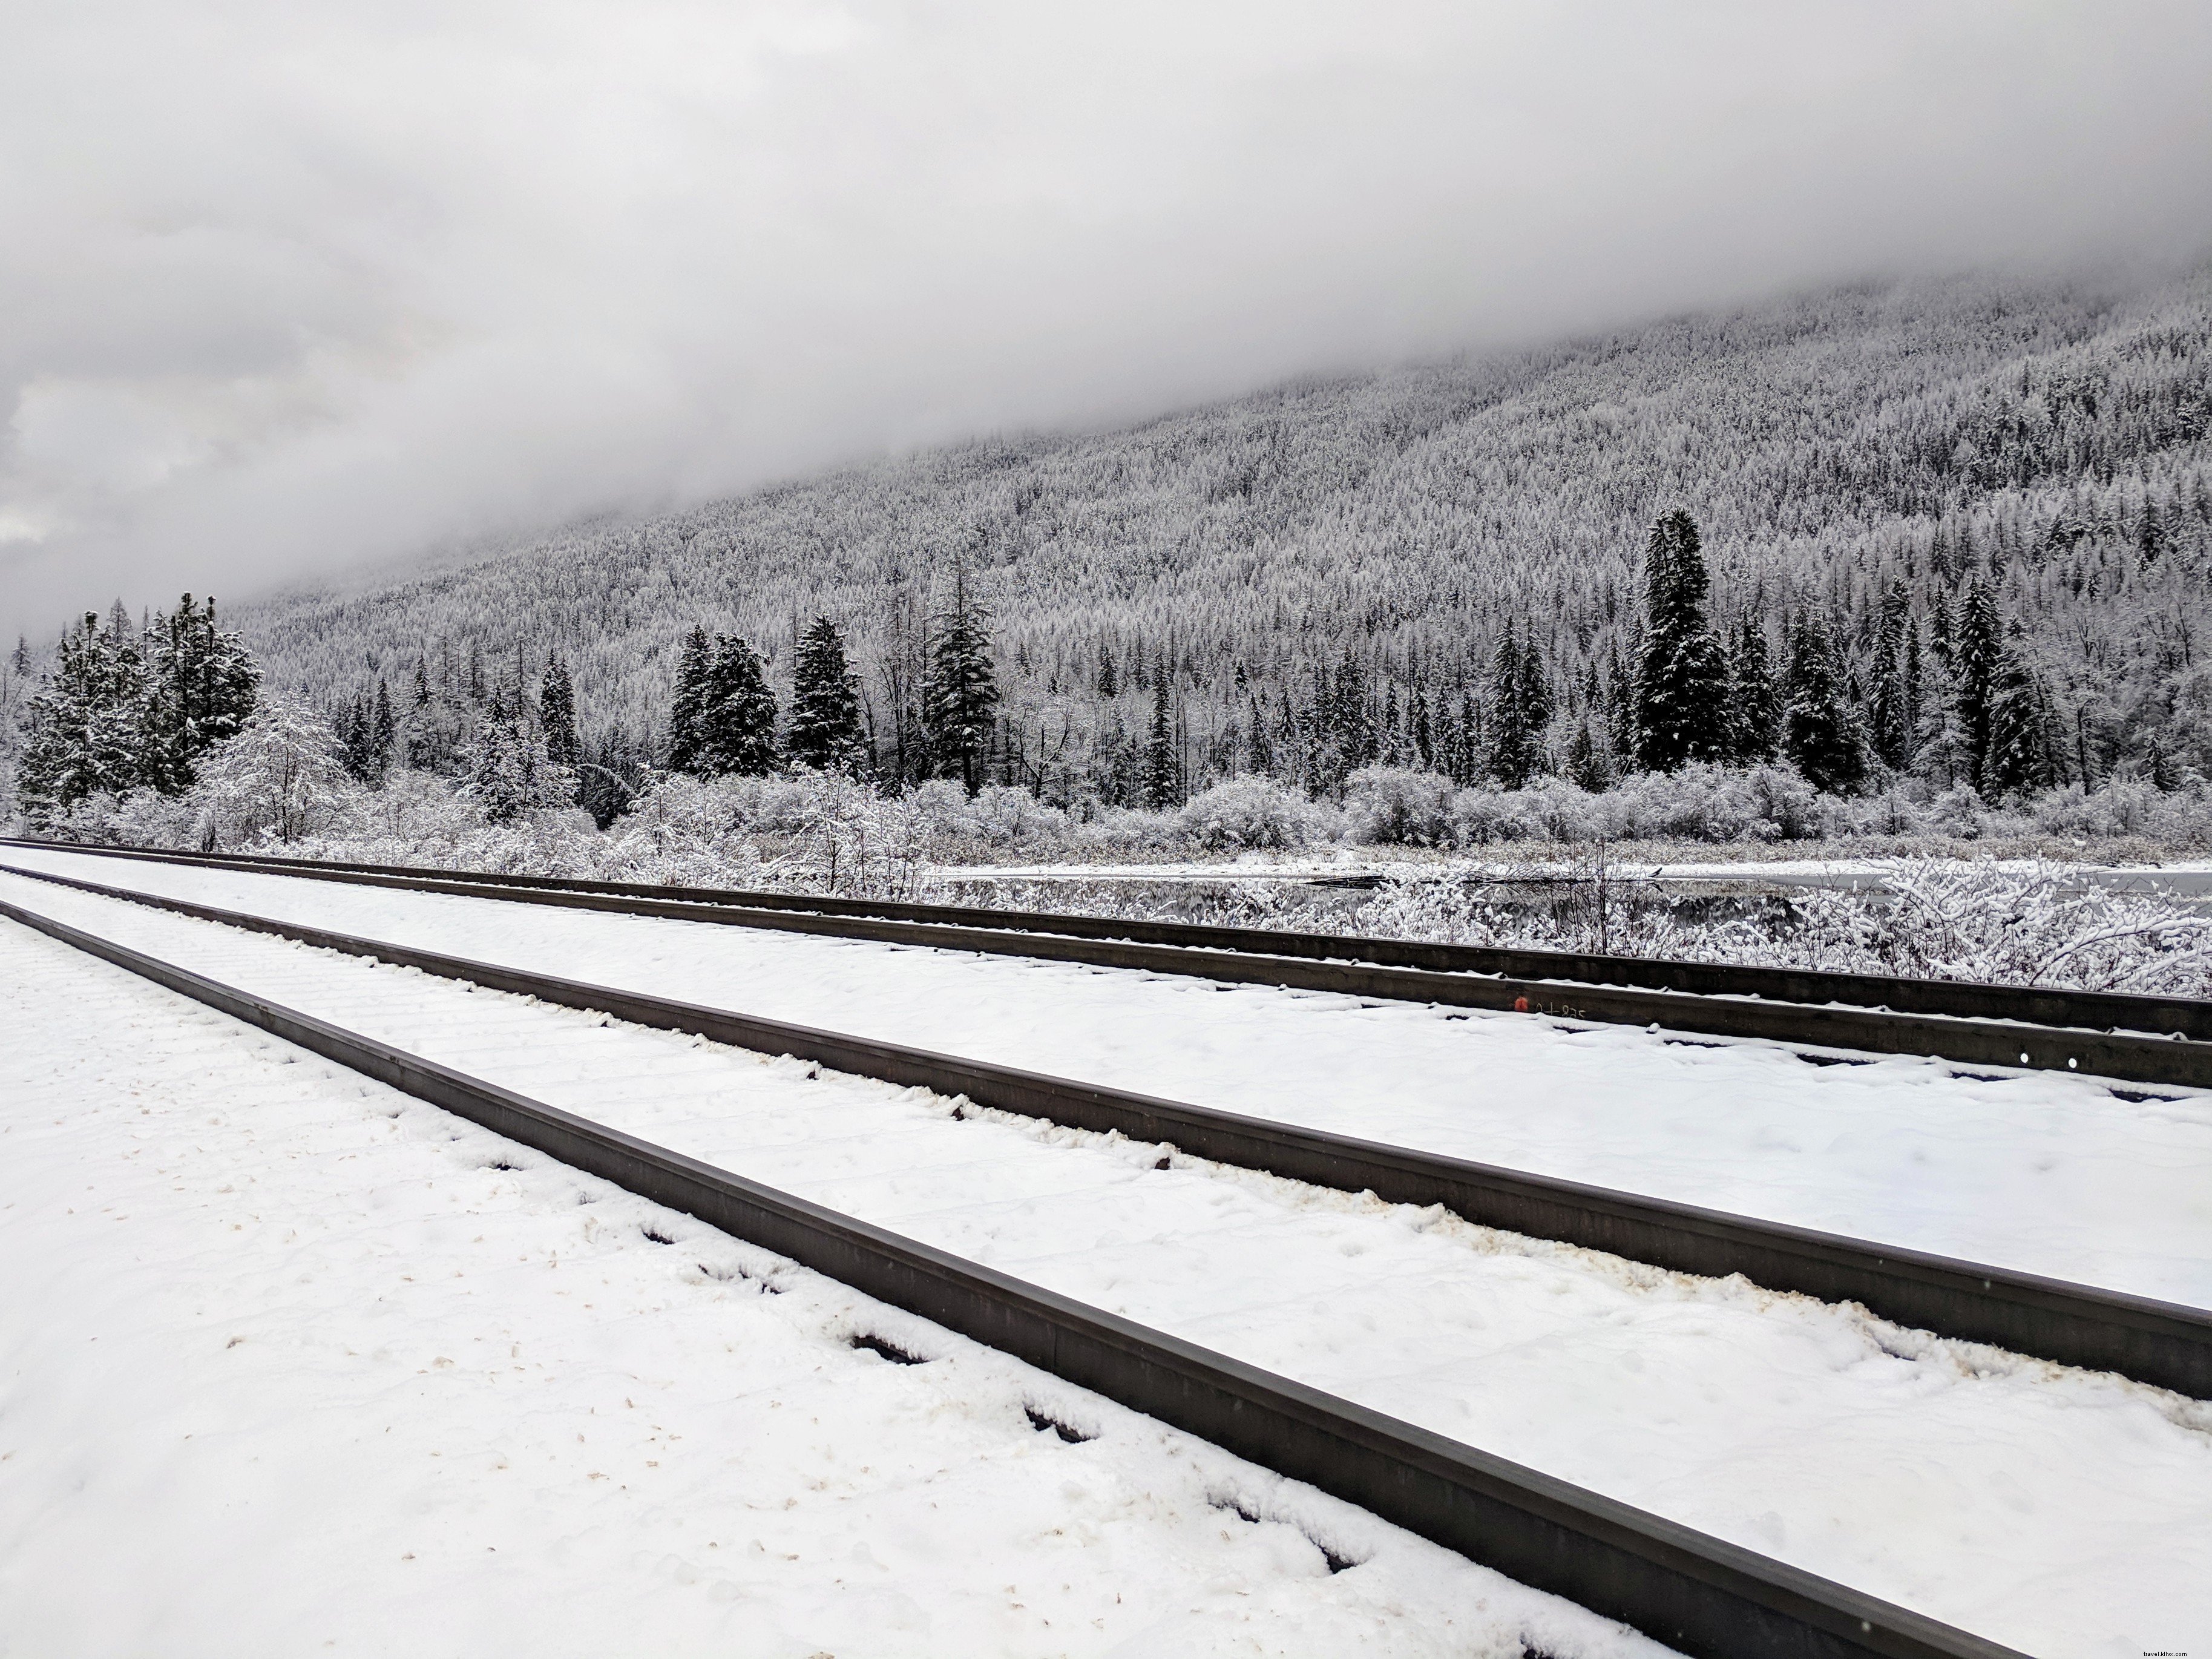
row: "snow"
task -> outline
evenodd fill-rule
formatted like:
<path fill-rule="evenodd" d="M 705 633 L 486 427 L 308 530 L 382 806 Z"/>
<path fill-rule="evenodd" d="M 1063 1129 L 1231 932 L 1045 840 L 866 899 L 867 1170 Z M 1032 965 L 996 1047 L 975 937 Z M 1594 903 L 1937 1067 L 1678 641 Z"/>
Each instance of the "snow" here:
<path fill-rule="evenodd" d="M 647 1137 L 1397 1415 L 2038 1654 L 2128 1655 L 2212 1636 L 2212 1409 L 2130 1383 L 1914 1335 L 1844 1310 L 1496 1235 L 1453 1219 L 1182 1160 L 1158 1171 L 1155 1150 L 990 1114 L 959 1121 L 946 1100 L 763 1058 L 7 877 L 8 897 Z M 538 910 L 297 882 L 289 890 L 368 900 L 428 943 L 432 916 L 469 912 L 487 937 L 516 927 L 505 947 L 595 978 L 652 939 L 707 935 L 708 929 L 603 915 L 566 916 L 561 941 L 530 933 Z M 874 998 L 864 964 L 887 962 L 920 975 L 970 958 L 838 945 L 811 958 L 819 991 Z M 793 984 L 805 959 L 781 952 L 787 936 L 715 929 L 690 965 L 759 956 Z M 1271 1005 L 1279 1035 L 1353 1026 L 1354 1005 L 1333 1016 L 1301 1000 Z M 1057 982 L 1072 1024 L 1086 994 L 1121 1020 L 1113 993 L 1140 975 L 1086 975 Z M 1619 1051 L 1698 1066 L 1735 1052 L 1656 1048 Z M 1357 1559 L 1364 1545 L 1316 1518 L 1304 1530 Z M 1235 995 L 1170 981 L 1176 994 L 1236 1008 Z M 1006 981 L 1043 969 L 1005 963 Z M 1437 1026 L 1466 1038 L 1474 1022 Z"/>
<path fill-rule="evenodd" d="M 1510 1653 L 1635 1656 L 1659 1649 L 1346 1507 L 233 1023 L 13 924 L 0 921 L 0 991 L 12 1016 L 0 1063 L 0 1248 L 10 1269 L 0 1330 L 0 1656 L 544 1655 L 944 1656 Z M 855 1329 L 882 1333 L 939 1358 L 905 1368 L 846 1345 Z M 1078 1446 L 1030 1425 L 1025 1405 L 1103 1432 Z M 1357 1571 L 1330 1575 L 1308 1531 L 1360 1558 Z M 1262 1522 L 1216 1506 L 1239 1498 Z"/>
<path fill-rule="evenodd" d="M 1735 1042 L 1690 1048 L 1625 1027 L 1567 1031 L 1539 1019 L 998 957 L 95 857 L 11 849 L 1 860 L 131 887 L 828 1028 L 2196 1305 L 2212 1308 L 2212 1095 L 2164 1088 L 2150 1101 L 2124 1101 L 2093 1079 L 2045 1073 L 1980 1079 L 1908 1056 L 1816 1067 L 1772 1045 Z M 35 904 L 49 902 L 56 890 L 3 878 Z"/>

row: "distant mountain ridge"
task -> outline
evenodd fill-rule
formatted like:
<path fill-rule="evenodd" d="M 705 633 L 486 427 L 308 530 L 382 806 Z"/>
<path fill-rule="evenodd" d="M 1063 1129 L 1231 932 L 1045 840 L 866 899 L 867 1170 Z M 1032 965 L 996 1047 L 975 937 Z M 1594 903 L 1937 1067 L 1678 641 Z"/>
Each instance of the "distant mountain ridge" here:
<path fill-rule="evenodd" d="M 2200 672 L 2212 555 L 2212 270 L 2130 294 L 1979 279 L 1853 288 L 1538 350 L 1285 387 L 1107 433 L 977 444 L 848 469 L 684 513 L 575 528 L 524 549 L 351 593 L 289 595 L 233 611 L 277 683 L 342 702 L 387 678 L 396 695 L 422 660 L 433 682 L 459 683 L 469 656 L 532 670 L 554 650 L 571 665 L 582 722 L 610 750 L 649 746 L 664 720 L 680 635 L 699 621 L 762 646 L 782 695 L 795 635 L 820 611 L 844 627 L 880 742 L 886 744 L 917 687 L 919 640 L 949 562 L 967 560 L 992 606 L 1006 719 L 997 763 L 1010 779 L 1123 796 L 1160 671 L 1169 676 L 1188 783 L 1267 763 L 1315 697 L 1316 675 L 1355 659 L 1384 758 L 1412 759 L 1415 707 L 1447 720 L 1480 696 L 1497 632 L 1509 620 L 1530 629 L 1560 692 L 1553 747 L 1613 706 L 1613 678 L 1632 659 L 1644 538 L 1658 513 L 1686 507 L 1702 527 L 1720 617 L 1747 611 L 1771 630 L 1799 609 L 1828 622 L 1854 674 L 1869 661 L 1883 592 L 1901 579 L 1923 621 L 1980 570 L 2033 645 L 2093 777 L 2154 745 L 2212 771 L 2212 686 Z"/>

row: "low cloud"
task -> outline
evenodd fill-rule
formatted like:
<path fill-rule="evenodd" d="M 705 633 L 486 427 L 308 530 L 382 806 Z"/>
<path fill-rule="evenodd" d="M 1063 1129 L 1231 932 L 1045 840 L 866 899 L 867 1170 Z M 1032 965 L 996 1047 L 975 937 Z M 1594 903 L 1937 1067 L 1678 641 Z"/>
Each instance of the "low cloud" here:
<path fill-rule="evenodd" d="M 78 605 L 247 590 L 616 509 L 669 505 L 874 453 L 998 430 L 1121 421 L 1300 374 L 1541 338 L 1820 283 L 1902 272 L 2166 261 L 2201 252 L 2212 216 L 2212 9 L 2200 4 L 1841 3 L 1193 5 L 565 3 L 80 3 L 11 19 L 0 91 L 0 627 L 47 631 Z"/>

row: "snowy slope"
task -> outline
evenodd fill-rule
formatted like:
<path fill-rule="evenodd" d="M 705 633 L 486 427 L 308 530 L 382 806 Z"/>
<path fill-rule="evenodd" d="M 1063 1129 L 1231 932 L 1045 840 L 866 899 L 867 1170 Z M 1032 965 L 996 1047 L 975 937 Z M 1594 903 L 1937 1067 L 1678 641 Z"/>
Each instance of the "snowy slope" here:
<path fill-rule="evenodd" d="M 1902 1334 L 1843 1310 L 1500 1237 L 1449 1219 L 1200 1166 L 1155 1170 L 1152 1151 L 1006 1120 L 957 1121 L 943 1100 L 736 1052 L 9 878 L 0 889 L 23 903 L 758 1178 L 2039 1653 L 2131 1654 L 2205 1618 L 2212 1548 L 2212 1413 L 2136 1386 Z"/>
<path fill-rule="evenodd" d="M 0 862 L 60 870 L 96 880 L 863 1035 L 2191 1304 L 2212 1307 L 2212 1096 L 2129 1103 L 2089 1079 L 2044 1073 L 1986 1081 L 1955 1076 L 1948 1066 L 1894 1056 L 1863 1066 L 1814 1066 L 1765 1044 L 1675 1047 L 1638 1030 L 1607 1027 L 1570 1035 L 1539 1020 L 1031 962 L 185 867 L 9 848 Z"/>
<path fill-rule="evenodd" d="M 0 921 L 0 991 L 10 1018 L 0 1059 L 0 1654 L 37 1659 L 100 1655 L 693 1656 L 1387 1654 L 1640 1656 L 1656 1648 L 1351 1510 L 240 1026 L 11 924 Z M 854 1329 L 881 1331 L 943 1357 L 909 1369 L 846 1346 Z M 1103 1432 L 1080 1446 L 1031 1428 L 1025 1404 Z M 1362 1562 L 1331 1576 L 1307 1530 Z M 1235 1498 L 1277 1519 L 1252 1523 L 1215 1504 Z"/>

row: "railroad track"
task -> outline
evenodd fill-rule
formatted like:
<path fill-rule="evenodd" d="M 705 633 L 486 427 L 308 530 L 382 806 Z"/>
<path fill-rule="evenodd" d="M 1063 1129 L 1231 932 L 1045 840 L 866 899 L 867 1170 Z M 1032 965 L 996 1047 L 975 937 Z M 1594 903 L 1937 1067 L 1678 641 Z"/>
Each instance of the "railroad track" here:
<path fill-rule="evenodd" d="M 1567 1598 L 1695 1656 L 1790 1656 L 1791 1659 L 2003 1659 L 2012 1650 L 1360 1406 L 770 1188 L 1 899 L 1 915 L 651 1200 L 668 1206 L 1344 1500 L 1537 1588 Z M 546 1000 L 561 1000 L 565 983 L 486 967 Z M 354 940 L 358 953 L 396 962 L 398 947 Z M 261 921 L 260 930 L 291 936 L 315 932 Z M 205 908 L 155 900 L 187 915 Z"/>
<path fill-rule="evenodd" d="M 2146 1297 L 1401 1147 L 876 1040 L 529 971 L 54 873 L 0 864 L 0 871 L 112 898 L 763 1053 L 788 1055 L 902 1086 L 916 1086 L 1061 1125 L 1163 1144 L 1214 1162 L 1418 1206 L 1440 1206 L 1474 1224 L 1562 1242 L 1703 1277 L 1741 1276 L 1768 1289 L 1860 1304 L 1892 1322 L 2091 1370 L 2112 1371 L 2197 1398 L 2212 1399 L 2212 1313 Z"/>
<path fill-rule="evenodd" d="M 75 847 L 17 840 L 7 845 L 634 915 L 1094 965 L 1603 1023 L 1648 1025 L 1685 1035 L 1761 1040 L 1813 1050 L 1915 1054 L 1967 1065 L 2070 1072 L 2124 1082 L 2212 1088 L 2212 1003 L 2196 1000 L 1466 946 L 802 896 L 234 855 Z"/>

